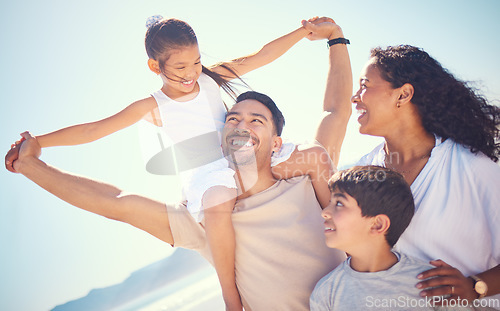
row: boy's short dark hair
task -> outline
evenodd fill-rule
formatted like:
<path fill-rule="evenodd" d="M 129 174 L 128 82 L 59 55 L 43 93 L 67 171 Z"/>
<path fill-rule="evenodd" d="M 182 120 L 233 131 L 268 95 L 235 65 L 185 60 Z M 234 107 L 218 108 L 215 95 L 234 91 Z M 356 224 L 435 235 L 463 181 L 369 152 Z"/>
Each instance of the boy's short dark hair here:
<path fill-rule="evenodd" d="M 410 222 L 413 216 L 415 207 L 412 193 L 410 188 L 402 175 L 392 170 L 378 166 L 356 166 L 346 170 L 340 171 L 333 175 L 329 182 L 330 191 L 337 190 L 348 194 L 356 200 L 360 208 L 363 217 L 373 217 L 380 214 L 384 214 L 388 216 L 390 220 L 390 226 L 385 236 L 389 245 L 393 247 Z"/>
<path fill-rule="evenodd" d="M 239 95 L 236 100 L 236 103 L 240 102 L 244 100 L 251 99 L 255 100 L 259 102 L 265 106 L 270 110 L 272 115 L 274 128 L 277 136 L 281 136 L 282 132 L 285 122 L 284 116 L 275 103 L 270 97 L 264 94 L 254 91 L 248 91 Z"/>

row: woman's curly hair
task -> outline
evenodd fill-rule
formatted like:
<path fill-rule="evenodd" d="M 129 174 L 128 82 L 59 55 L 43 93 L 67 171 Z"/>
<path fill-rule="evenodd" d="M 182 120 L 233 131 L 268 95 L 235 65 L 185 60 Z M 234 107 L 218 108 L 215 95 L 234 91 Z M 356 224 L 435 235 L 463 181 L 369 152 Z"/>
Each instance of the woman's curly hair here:
<path fill-rule="evenodd" d="M 371 50 L 371 55 L 375 65 L 380 71 L 383 78 L 392 84 L 393 88 L 398 88 L 407 83 L 411 84 L 414 89 L 414 94 L 411 102 L 416 106 L 421 116 L 423 125 L 426 131 L 437 135 L 445 139 L 450 138 L 456 142 L 470 148 L 472 153 L 482 152 L 497 163 L 500 152 L 499 134 L 500 114 L 500 106 L 490 105 L 486 99 L 466 83 L 458 80 L 427 53 L 419 48 L 407 45 L 400 45 L 384 48 L 378 47 Z"/>

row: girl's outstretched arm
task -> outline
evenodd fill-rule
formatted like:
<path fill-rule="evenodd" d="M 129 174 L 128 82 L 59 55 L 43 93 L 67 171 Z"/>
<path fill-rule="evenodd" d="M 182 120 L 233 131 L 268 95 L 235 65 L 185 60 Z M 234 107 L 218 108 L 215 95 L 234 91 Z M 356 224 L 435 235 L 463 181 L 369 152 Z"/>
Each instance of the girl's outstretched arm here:
<path fill-rule="evenodd" d="M 209 68 L 211 70 L 231 80 L 238 77 L 223 67 L 226 66 L 232 69 L 239 77 L 253 70 L 261 67 L 270 63 L 278 58 L 290 49 L 294 45 L 310 33 L 303 26 L 293 31 L 266 44 L 258 51 L 252 54 L 229 61 L 216 64 Z"/>
<path fill-rule="evenodd" d="M 106 136 L 134 124 L 143 118 L 149 112 L 156 108 L 156 101 L 151 97 L 134 102 L 121 111 L 107 118 L 95 122 L 80 124 L 68 127 L 46 134 L 37 136 L 37 139 L 42 148 L 46 147 L 57 146 L 77 145 L 91 142 Z"/>
<path fill-rule="evenodd" d="M 157 107 L 156 101 L 151 97 L 135 102 L 116 114 L 107 118 L 94 122 L 76 125 L 68 127 L 46 134 L 36 137 L 41 147 L 62 146 L 75 145 L 88 143 L 96 140 L 129 126 L 137 122 L 143 118 Z M 11 146 L 10 150 L 5 157 L 5 166 L 7 170 L 16 173 L 13 164 L 18 158 L 19 149 L 17 144 Z"/>

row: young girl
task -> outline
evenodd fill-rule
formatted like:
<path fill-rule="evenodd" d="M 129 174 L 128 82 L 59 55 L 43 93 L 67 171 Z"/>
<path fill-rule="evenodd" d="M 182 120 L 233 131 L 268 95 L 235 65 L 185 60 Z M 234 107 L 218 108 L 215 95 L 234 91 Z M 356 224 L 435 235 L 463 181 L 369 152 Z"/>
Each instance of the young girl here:
<path fill-rule="evenodd" d="M 235 93 L 231 87 L 229 81 L 275 60 L 309 33 L 302 27 L 265 45 L 261 50 L 245 57 L 218 64 L 208 68 L 202 65 L 196 36 L 192 28 L 185 22 L 175 19 L 164 19 L 160 16 L 155 16 L 148 19 L 145 41 L 149 68 L 163 79 L 163 87 L 148 97 L 135 102 L 113 116 L 94 122 L 72 126 L 37 137 L 39 144 L 43 147 L 84 144 L 101 138 L 131 125 L 142 119 L 146 120 L 162 128 L 175 144 L 180 147 L 175 150 L 176 165 L 184 168 L 180 173 L 188 209 L 199 222 L 204 218 L 208 241 L 212 252 L 214 264 L 220 281 L 224 300 L 228 310 L 242 310 L 241 300 L 235 283 L 234 260 L 235 239 L 230 217 L 222 217 L 222 213 L 231 215 L 236 199 L 236 184 L 233 177 L 234 173 L 221 153 L 219 134 L 224 124 L 226 111 L 220 95 L 220 87 L 234 97 Z M 296 147 L 288 145 L 273 160 L 274 165 L 287 160 Z M 6 160 L 11 170 L 18 148 L 14 148 Z M 212 209 L 213 213 L 203 213 L 208 209 Z"/>

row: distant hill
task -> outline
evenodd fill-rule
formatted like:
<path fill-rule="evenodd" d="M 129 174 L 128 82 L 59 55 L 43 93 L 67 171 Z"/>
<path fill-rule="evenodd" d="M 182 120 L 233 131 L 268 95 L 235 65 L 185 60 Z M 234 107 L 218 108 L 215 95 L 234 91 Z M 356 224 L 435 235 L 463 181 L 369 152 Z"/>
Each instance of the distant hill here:
<path fill-rule="evenodd" d="M 195 282 L 198 276 L 206 276 L 214 273 L 209 263 L 194 251 L 179 248 L 170 256 L 134 272 L 122 283 L 104 288 L 94 289 L 90 291 L 88 295 L 79 299 L 67 302 L 52 309 L 54 311 L 91 311 L 128 310 L 134 310 L 136 306 L 143 304 L 150 304 L 155 301 L 167 296 L 179 287 Z"/>

